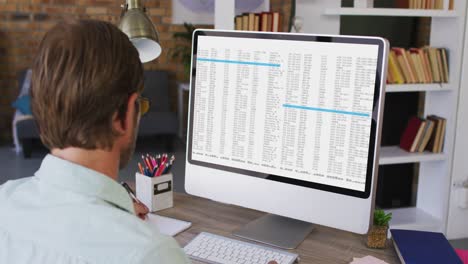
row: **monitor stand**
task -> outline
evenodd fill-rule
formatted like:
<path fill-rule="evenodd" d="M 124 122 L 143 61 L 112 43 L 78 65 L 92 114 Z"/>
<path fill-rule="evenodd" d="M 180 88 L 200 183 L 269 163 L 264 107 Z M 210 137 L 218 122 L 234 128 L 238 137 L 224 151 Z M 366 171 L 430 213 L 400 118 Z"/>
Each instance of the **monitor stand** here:
<path fill-rule="evenodd" d="M 233 232 L 233 235 L 246 239 L 285 249 L 295 249 L 300 243 L 304 241 L 313 228 L 313 224 L 306 222 L 271 214 L 267 214 L 249 223 L 242 228 Z"/>

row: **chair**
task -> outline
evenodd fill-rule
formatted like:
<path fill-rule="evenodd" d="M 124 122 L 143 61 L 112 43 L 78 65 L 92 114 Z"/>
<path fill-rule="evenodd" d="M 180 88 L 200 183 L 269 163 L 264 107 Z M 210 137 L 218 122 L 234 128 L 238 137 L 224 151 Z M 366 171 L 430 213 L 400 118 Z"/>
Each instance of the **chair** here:
<path fill-rule="evenodd" d="M 16 110 L 15 115 L 13 121 L 13 129 L 15 146 L 18 153 L 22 148 L 23 155 L 26 159 L 31 157 L 32 148 L 35 141 L 39 141 L 40 138 L 38 129 L 34 119 L 30 116 L 22 114 L 19 110 Z M 18 84 L 20 88 L 20 93 L 18 97 L 29 94 L 29 83 L 24 82 L 30 82 L 30 73 L 27 69 L 19 72 L 18 77 Z M 29 78 L 25 78 L 28 74 Z"/>
<path fill-rule="evenodd" d="M 138 136 L 141 137 L 146 137 L 161 136 L 164 138 L 168 151 L 172 153 L 174 140 L 176 138 L 178 130 L 178 121 L 176 113 L 170 111 L 169 100 L 169 89 L 168 72 L 164 71 L 144 71 L 144 79 L 145 77 L 143 96 L 148 98 L 151 102 L 151 107 L 149 111 L 140 121 Z"/>

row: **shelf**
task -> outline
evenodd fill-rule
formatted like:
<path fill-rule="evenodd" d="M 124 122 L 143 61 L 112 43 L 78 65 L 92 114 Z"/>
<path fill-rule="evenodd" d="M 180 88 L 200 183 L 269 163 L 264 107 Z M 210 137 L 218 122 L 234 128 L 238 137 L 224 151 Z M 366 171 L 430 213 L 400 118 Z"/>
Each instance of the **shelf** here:
<path fill-rule="evenodd" d="M 446 159 L 446 153 L 432 153 L 426 151 L 422 153 L 411 153 L 401 149 L 397 146 L 387 146 L 380 148 L 380 154 L 379 165 L 397 164 L 410 163 L 430 161 L 440 161 Z"/>
<path fill-rule="evenodd" d="M 443 227 L 442 222 L 438 219 L 419 208 L 414 207 L 406 208 L 391 209 L 383 210 L 387 213 L 392 212 L 392 219 L 390 222 L 390 229 L 403 229 L 423 231 L 443 232 Z"/>
<path fill-rule="evenodd" d="M 452 18 L 460 16 L 456 11 L 438 10 L 412 9 L 386 8 L 336 8 L 334 9 L 325 9 L 324 15 L 344 15 L 367 16 L 392 16 L 415 17 L 431 17 Z"/>
<path fill-rule="evenodd" d="M 436 91 L 450 91 L 449 85 L 447 84 L 432 83 L 430 84 L 387 84 L 386 87 L 386 91 L 387 93 L 394 92 L 422 92 L 427 91 L 425 92 Z"/>

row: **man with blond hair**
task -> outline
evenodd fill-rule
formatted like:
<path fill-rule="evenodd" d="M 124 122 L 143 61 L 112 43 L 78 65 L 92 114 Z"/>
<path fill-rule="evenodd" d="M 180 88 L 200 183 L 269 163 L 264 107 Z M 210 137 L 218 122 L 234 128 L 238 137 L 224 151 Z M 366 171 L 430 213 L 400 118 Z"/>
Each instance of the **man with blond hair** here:
<path fill-rule="evenodd" d="M 0 189 L 0 263 L 58 263 L 62 264 L 71 263 L 189 263 L 188 259 L 174 239 L 153 231 L 139 218 L 148 212 L 144 206 L 133 202 L 124 188 L 117 182 L 118 171 L 128 163 L 133 154 L 140 117 L 149 107 L 148 101 L 140 96 L 143 90 L 143 69 L 137 52 L 126 35 L 110 23 L 90 20 L 62 22 L 49 31 L 42 41 L 32 71 L 31 104 L 34 117 L 39 129 L 42 142 L 50 151 L 33 177 L 7 182 Z"/>

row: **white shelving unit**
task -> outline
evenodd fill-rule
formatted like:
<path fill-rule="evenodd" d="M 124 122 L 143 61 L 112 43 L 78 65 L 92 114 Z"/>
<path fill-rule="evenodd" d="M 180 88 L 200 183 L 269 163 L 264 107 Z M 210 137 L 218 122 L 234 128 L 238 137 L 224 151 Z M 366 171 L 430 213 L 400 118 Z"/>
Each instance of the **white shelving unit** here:
<path fill-rule="evenodd" d="M 430 214 L 419 208 L 401 208 L 397 209 L 386 210 L 387 212 L 391 212 L 393 217 L 391 225 L 391 228 L 398 229 L 406 229 L 426 231 L 439 232 L 444 232 L 443 223 L 441 220 L 434 217 Z"/>
<path fill-rule="evenodd" d="M 408 163 L 413 163 L 433 161 L 441 161 L 446 160 L 447 156 L 445 153 L 433 153 L 426 151 L 422 153 L 411 153 L 406 151 L 402 149 L 397 146 L 387 146 L 385 147 L 381 147 L 380 154 L 379 165 L 401 164 Z"/>
<path fill-rule="evenodd" d="M 455 133 L 455 127 L 457 108 L 457 101 L 460 89 L 460 77 L 466 10 L 467 4 L 465 0 L 455 0 L 455 10 L 426 10 L 383 8 L 341 8 L 341 0 L 296 0 L 296 15 L 304 18 L 303 32 L 319 34 L 340 34 L 340 16 L 386 16 L 403 17 L 431 17 L 431 29 L 430 46 L 448 48 L 449 56 L 450 79 L 448 84 L 421 84 L 387 85 L 386 93 L 395 92 L 425 92 L 424 115 L 436 114 L 447 119 L 447 128 L 443 153 L 408 153 L 395 146 L 381 147 L 379 165 L 410 163 L 420 163 L 416 207 L 387 210 L 393 213 L 393 219 L 389 225 L 394 228 L 447 232 L 447 218 L 448 214 Z M 444 6 L 448 8 L 448 0 L 444 0 Z"/>
<path fill-rule="evenodd" d="M 436 91 L 445 92 L 451 91 L 451 86 L 448 84 L 443 84 L 436 83 L 432 84 L 395 84 L 387 85 L 386 87 L 386 91 L 387 93 L 394 92 L 432 92 Z"/>
<path fill-rule="evenodd" d="M 342 15 L 365 16 L 392 16 L 415 17 L 428 17 L 449 18 L 458 17 L 459 15 L 456 11 L 436 10 L 410 9 L 386 8 L 330 8 L 324 10 L 324 15 Z"/>

